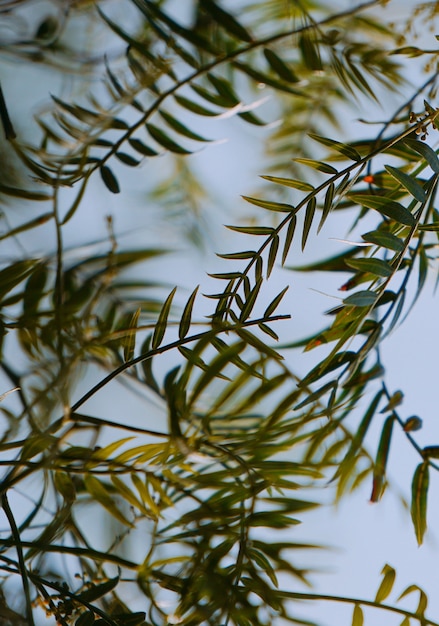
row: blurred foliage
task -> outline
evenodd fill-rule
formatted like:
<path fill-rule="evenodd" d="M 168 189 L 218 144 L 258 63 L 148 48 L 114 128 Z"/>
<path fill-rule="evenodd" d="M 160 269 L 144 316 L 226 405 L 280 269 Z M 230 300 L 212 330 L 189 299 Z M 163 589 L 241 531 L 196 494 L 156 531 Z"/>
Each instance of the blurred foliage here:
<path fill-rule="evenodd" d="M 3 529 L 0 540 L 0 623 L 116 626 L 309 624 L 301 615 L 300 599 L 351 604 L 353 626 L 361 626 L 369 606 L 401 617 L 401 626 L 437 624 L 426 617 L 427 599 L 423 590 L 411 584 L 392 605 L 386 602 L 394 587 L 395 569 L 385 564 L 375 600 L 304 592 L 312 581 L 302 553 L 322 546 L 294 541 L 294 527 L 321 505 L 319 488 L 330 481 L 337 501 L 369 480 L 373 503 L 384 497 L 395 431 L 401 431 L 418 457 L 411 487 L 411 518 L 419 545 L 426 533 L 429 474 L 438 469 L 439 445 L 419 446 L 415 433 L 423 426 L 421 417 L 403 415 L 403 392 L 387 389 L 380 342 L 405 319 L 437 265 L 439 157 L 434 147 L 439 111 L 435 106 L 438 76 L 436 40 L 423 49 L 419 37 L 438 18 L 437 2 L 413 3 L 396 20 L 387 2 L 373 0 L 335 11 L 331 2 L 256 0 L 235 5 L 217 0 L 157 0 L 18 2 L 0 1 L 3 61 L 19 69 L 41 66 L 74 82 L 69 94 L 51 92 L 36 114 L 32 132 L 22 132 L 11 91 L 0 88 L 0 113 L 5 167 L 0 182 L 3 250 L 0 273 L 1 370 L 6 386 L 0 401 Z M 189 155 L 211 142 L 208 130 L 230 116 L 247 126 L 267 149 L 263 190 L 244 197 L 251 212 L 248 222 L 227 226 L 246 243 L 221 256 L 206 295 L 194 286 L 182 302 L 183 274 L 174 247 L 202 245 L 212 197 Z M 323 272 L 341 282 L 339 305 L 327 312 L 328 325 L 305 339 L 278 342 L 287 287 L 268 298 L 268 285 L 281 266 L 291 272 Z M 108 216 L 106 237 L 95 241 L 84 231 L 96 200 L 126 203 L 124 169 L 141 183 L 142 201 L 157 208 L 150 218 L 155 246 L 126 246 Z M 322 226 L 341 215 L 354 242 L 329 258 L 291 267 L 291 252 L 304 250 Z M 372 110 L 381 101 L 385 120 L 364 119 L 363 136 L 345 139 L 345 111 Z M 302 377 L 288 366 L 289 349 L 300 363 L 300 350 L 317 354 L 312 368 Z M 120 397 L 123 414 L 116 420 L 94 396 Z M 169 244 L 161 214 L 169 215 L 180 234 L 178 246 Z M 414 592 L 420 600 L 415 611 L 400 608 L 399 601 Z M 372 424 L 380 430 L 376 450 L 366 448 Z M 66 244 L 73 225 L 82 234 L 81 244 Z M 161 156 L 165 167 L 145 181 L 144 172 L 155 167 Z M 143 406 L 142 423 L 131 414 L 134 402 Z M 177 284 L 169 286 L 163 266 L 167 261 Z"/>

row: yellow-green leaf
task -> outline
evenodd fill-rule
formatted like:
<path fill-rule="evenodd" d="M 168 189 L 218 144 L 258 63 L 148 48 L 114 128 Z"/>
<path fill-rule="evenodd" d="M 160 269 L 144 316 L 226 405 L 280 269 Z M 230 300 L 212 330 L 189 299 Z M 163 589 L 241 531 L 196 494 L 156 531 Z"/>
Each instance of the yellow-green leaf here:
<path fill-rule="evenodd" d="M 423 539 L 427 526 L 426 516 L 427 512 L 427 497 L 429 482 L 429 467 L 428 460 L 423 461 L 425 462 L 419 464 L 416 469 L 413 477 L 412 486 L 411 515 L 414 527 L 418 545 L 422 544 Z"/>
<path fill-rule="evenodd" d="M 386 564 L 382 570 L 383 578 L 378 590 L 375 598 L 375 602 L 381 603 L 388 597 L 392 590 L 395 581 L 396 573 L 394 569 L 390 566 Z"/>

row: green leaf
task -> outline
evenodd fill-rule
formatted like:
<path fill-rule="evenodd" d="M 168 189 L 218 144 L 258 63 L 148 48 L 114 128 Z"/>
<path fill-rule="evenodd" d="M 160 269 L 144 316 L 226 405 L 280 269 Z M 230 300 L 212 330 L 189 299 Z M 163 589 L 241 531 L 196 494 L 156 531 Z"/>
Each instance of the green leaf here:
<path fill-rule="evenodd" d="M 119 194 L 120 190 L 119 184 L 115 176 L 110 168 L 106 165 L 102 165 L 99 169 L 102 179 L 107 188 L 114 194 Z"/>
<path fill-rule="evenodd" d="M 299 47 L 301 51 L 304 65 L 312 72 L 319 72 L 323 71 L 323 67 L 320 56 L 318 47 L 308 31 L 304 31 L 299 39 Z"/>
<path fill-rule="evenodd" d="M 256 198 L 246 196 L 242 196 L 243 199 L 252 204 L 256 206 L 264 208 L 268 210 L 277 212 L 290 213 L 294 210 L 293 206 L 288 204 L 263 200 Z"/>
<path fill-rule="evenodd" d="M 151 123 L 147 123 L 146 126 L 147 129 L 152 138 L 160 145 L 166 149 L 173 153 L 182 155 L 191 154 L 191 151 L 186 149 L 178 144 L 159 128 Z"/>
<path fill-rule="evenodd" d="M 116 587 L 119 582 L 119 577 L 115 577 L 115 578 L 107 580 L 106 582 L 96 585 L 92 585 L 87 589 L 76 596 L 79 602 L 92 602 L 98 599 L 111 592 Z"/>
<path fill-rule="evenodd" d="M 338 173 L 336 169 L 332 166 L 326 163 L 307 158 L 294 158 L 293 161 L 305 165 L 322 172 L 327 174 L 331 174 L 333 175 Z"/>
<path fill-rule="evenodd" d="M 362 272 L 367 272 L 380 277 L 388 277 L 392 275 L 393 269 L 387 262 L 377 258 L 371 257 L 370 258 L 354 259 L 346 259 L 346 263 L 348 266 L 358 270 Z"/>
<path fill-rule="evenodd" d="M 422 156 L 423 156 L 434 173 L 439 174 L 439 159 L 437 154 L 429 145 L 424 142 L 406 138 L 404 141 L 408 147 L 415 151 Z"/>
<path fill-rule="evenodd" d="M 290 83 L 295 83 L 299 82 L 299 79 L 285 62 L 272 50 L 268 48 L 264 48 L 264 55 L 271 69 L 283 80 Z"/>
<path fill-rule="evenodd" d="M 360 605 L 359 604 L 355 604 L 353 611 L 352 620 L 352 626 L 363 626 L 364 622 L 364 618 L 363 611 Z"/>
<path fill-rule="evenodd" d="M 335 193 L 335 187 L 334 183 L 330 183 L 328 187 L 325 195 L 324 204 L 322 215 L 318 228 L 317 233 L 319 233 L 324 224 L 331 209 Z"/>
<path fill-rule="evenodd" d="M 215 117 L 221 114 L 218 112 L 207 109 L 199 104 L 183 96 L 178 95 L 174 95 L 174 99 L 176 100 L 179 105 L 193 113 L 197 115 L 209 117 Z"/>
<path fill-rule="evenodd" d="M 362 239 L 367 242 L 395 251 L 400 252 L 404 249 L 404 242 L 400 238 L 393 234 L 387 231 L 381 230 L 376 230 L 365 233 L 363 236 L 362 234 Z"/>
<path fill-rule="evenodd" d="M 180 321 L 179 328 L 179 337 L 182 341 L 187 334 L 189 330 L 191 322 L 192 312 L 193 307 L 196 296 L 198 291 L 198 287 L 196 287 L 190 296 L 186 304 Z"/>
<path fill-rule="evenodd" d="M 156 156 L 158 153 L 140 140 L 136 138 L 129 138 L 129 143 L 132 148 L 144 156 L 151 157 Z"/>
<path fill-rule="evenodd" d="M 203 0 L 201 5 L 214 19 L 220 25 L 233 36 L 240 40 L 247 42 L 252 42 L 252 38 L 249 32 L 229 13 L 219 6 L 212 0 Z"/>
<path fill-rule="evenodd" d="M 93 499 L 104 507 L 115 518 L 124 525 L 134 528 L 134 526 L 124 515 L 116 505 L 113 499 L 101 481 L 90 474 L 86 474 L 84 477 L 84 486 Z"/>
<path fill-rule="evenodd" d="M 205 138 L 192 131 L 174 117 L 167 112 L 163 110 L 159 109 L 159 113 L 166 122 L 168 126 L 178 133 L 192 140 L 200 142 L 207 142 L 212 141 Z"/>
<path fill-rule="evenodd" d="M 379 501 L 383 493 L 385 485 L 385 479 L 386 469 L 392 433 L 393 425 L 395 420 L 392 415 L 385 420 L 381 434 L 376 457 L 373 475 L 373 485 L 371 497 L 371 502 L 375 502 Z"/>
<path fill-rule="evenodd" d="M 378 294 L 372 291 L 367 290 L 363 290 L 355 293 L 343 300 L 344 304 L 349 306 L 368 307 L 373 306 L 376 302 L 378 298 Z"/>
<path fill-rule="evenodd" d="M 324 145 L 329 147 L 338 152 L 349 159 L 355 161 L 361 161 L 361 155 L 352 147 L 348 145 L 335 140 L 323 137 L 319 135 L 313 133 L 309 133 L 309 136 L 316 141 Z"/>
<path fill-rule="evenodd" d="M 419 586 L 415 585 L 411 585 L 405 589 L 398 598 L 398 601 L 405 597 L 414 592 L 419 594 L 419 601 L 418 606 L 416 610 L 416 615 L 424 617 L 425 613 L 428 603 L 428 599 L 425 593 Z"/>
<path fill-rule="evenodd" d="M 164 303 L 157 320 L 154 330 L 151 342 L 151 346 L 153 350 L 159 347 L 164 337 L 167 326 L 167 322 L 172 303 L 173 298 L 176 292 L 176 286 L 171 292 Z"/>
<path fill-rule="evenodd" d="M 426 195 L 424 190 L 414 177 L 407 174 L 403 171 L 399 169 L 386 165 L 385 164 L 385 168 L 390 175 L 401 184 L 403 188 L 407 190 L 415 199 L 422 203 L 426 201 Z"/>
<path fill-rule="evenodd" d="M 135 167 L 139 165 L 140 161 L 128 154 L 123 152 L 116 152 L 115 155 L 118 160 L 126 165 L 130 167 Z"/>
<path fill-rule="evenodd" d="M 241 233 L 252 235 L 266 236 L 271 235 L 275 230 L 271 227 L 249 226 L 239 226 L 225 225 L 228 229 L 236 232 Z"/>
<path fill-rule="evenodd" d="M 402 224 L 413 227 L 416 223 L 414 218 L 410 211 L 399 203 L 384 197 L 370 194 L 349 194 L 349 198 L 356 203 L 368 208 L 373 209 L 390 218 Z"/>
<path fill-rule="evenodd" d="M 264 318 L 267 318 L 271 316 L 277 308 L 283 298 L 289 287 L 287 286 L 277 295 L 267 307 L 264 313 Z"/>
<path fill-rule="evenodd" d="M 261 178 L 268 181 L 285 186 L 294 188 L 302 191 L 309 192 L 314 191 L 314 187 L 310 184 L 302 181 L 287 178 L 264 175 Z"/>
<path fill-rule="evenodd" d="M 375 598 L 375 602 L 381 603 L 388 597 L 392 590 L 396 577 L 396 573 L 394 569 L 390 566 L 386 564 L 382 570 L 383 579 L 380 585 Z"/>
<path fill-rule="evenodd" d="M 304 224 L 302 236 L 301 247 L 303 252 L 306 245 L 307 240 L 314 216 L 316 207 L 316 199 L 314 195 L 308 202 L 305 214 Z"/>
<path fill-rule="evenodd" d="M 124 350 L 124 361 L 127 362 L 133 358 L 134 354 L 136 338 L 136 331 L 138 324 L 139 319 L 141 312 L 140 306 L 133 314 L 129 323 L 128 327 L 128 331 L 124 338 L 122 343 Z"/>
<path fill-rule="evenodd" d="M 429 467 L 428 460 L 423 461 L 425 462 L 419 464 L 416 469 L 413 477 L 412 486 L 411 515 L 414 527 L 418 545 L 422 544 L 424 535 L 427 528 L 427 523 L 426 519 L 427 511 L 427 497 L 429 482 Z"/>
<path fill-rule="evenodd" d="M 296 215 L 292 215 L 290 221 L 285 238 L 284 246 L 282 256 L 282 266 L 284 265 L 288 255 L 293 239 L 297 223 Z"/>
<path fill-rule="evenodd" d="M 267 265 L 266 275 L 268 279 L 272 271 L 274 264 L 276 260 L 279 247 L 279 236 L 276 234 L 273 238 L 270 246 L 268 258 Z"/>

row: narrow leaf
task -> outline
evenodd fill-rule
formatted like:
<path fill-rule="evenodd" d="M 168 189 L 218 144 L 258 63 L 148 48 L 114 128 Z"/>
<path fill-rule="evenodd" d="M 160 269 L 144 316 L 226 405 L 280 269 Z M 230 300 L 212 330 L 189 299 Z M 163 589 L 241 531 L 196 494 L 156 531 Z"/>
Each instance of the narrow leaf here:
<path fill-rule="evenodd" d="M 411 515 L 414 527 L 418 545 L 422 544 L 424 535 L 427 527 L 426 515 L 427 513 L 427 497 L 429 482 L 429 467 L 428 462 L 426 459 L 424 462 L 419 464 L 415 471 L 412 483 Z"/>
<path fill-rule="evenodd" d="M 272 271 L 276 259 L 279 246 L 279 236 L 276 234 L 273 238 L 270 248 L 268 258 L 266 274 L 267 278 L 268 279 Z"/>
<path fill-rule="evenodd" d="M 350 194 L 349 198 L 362 206 L 376 210 L 382 214 L 400 223 L 411 227 L 415 225 L 415 220 L 410 211 L 399 203 L 380 196 L 369 194 Z"/>
<path fill-rule="evenodd" d="M 287 231 L 285 239 L 283 251 L 282 256 L 282 265 L 284 265 L 288 255 L 293 239 L 297 223 L 296 215 L 292 215 L 290 221 Z"/>
<path fill-rule="evenodd" d="M 285 186 L 294 188 L 302 191 L 309 192 L 314 191 L 314 187 L 311 184 L 298 180 L 286 178 L 264 175 L 261 178 L 268 181 Z"/>
<path fill-rule="evenodd" d="M 396 573 L 394 569 L 390 566 L 386 564 L 383 568 L 382 572 L 383 578 L 378 590 L 375 598 L 375 602 L 381 603 L 388 597 L 392 590 L 396 577 Z"/>
<path fill-rule="evenodd" d="M 299 82 L 299 79 L 285 62 L 271 49 L 265 48 L 264 51 L 264 55 L 270 67 L 281 79 L 286 81 L 290 83 L 294 83 Z"/>
<path fill-rule="evenodd" d="M 324 224 L 331 209 L 333 200 L 335 193 L 335 187 L 334 183 L 330 183 L 327 189 L 325 196 L 324 205 L 321 219 L 318 228 L 318 233 L 319 233 Z"/>
<path fill-rule="evenodd" d="M 358 291 L 349 296 L 343 300 L 343 304 L 347 304 L 349 306 L 372 306 L 378 300 L 378 296 L 375 292 L 366 290 L 367 291 Z"/>
<path fill-rule="evenodd" d="M 191 154 L 191 151 L 184 148 L 177 143 L 169 137 L 166 133 L 156 126 L 149 123 L 145 125 L 149 133 L 154 140 L 163 147 L 173 153 L 178 154 Z"/>
<path fill-rule="evenodd" d="M 198 287 L 196 287 L 190 296 L 186 304 L 180 321 L 179 328 L 179 338 L 182 339 L 186 336 L 189 330 L 191 321 L 193 305 L 198 291 Z"/>
<path fill-rule="evenodd" d="M 123 524 L 130 527 L 134 527 L 132 523 L 126 519 L 126 518 L 116 505 L 113 499 L 101 481 L 90 474 L 84 476 L 84 484 L 86 489 L 95 501 L 99 503 L 112 515 Z"/>
<path fill-rule="evenodd" d="M 303 229 L 301 246 L 303 251 L 305 247 L 314 216 L 316 207 L 316 199 L 314 195 L 309 201 L 307 205 L 305 216 Z"/>
<path fill-rule="evenodd" d="M 403 171 L 399 169 L 386 165 L 385 164 L 385 168 L 390 175 L 396 180 L 417 200 L 422 203 L 425 201 L 426 197 L 424 190 L 414 177 L 407 174 Z"/>
<path fill-rule="evenodd" d="M 272 202 L 251 197 L 246 196 L 242 196 L 243 199 L 252 204 L 256 206 L 264 208 L 272 211 L 289 213 L 293 211 L 294 207 L 288 204 L 276 202 Z"/>
<path fill-rule="evenodd" d="M 363 626 L 364 620 L 363 610 L 359 604 L 355 604 L 352 617 L 352 626 Z"/>
<path fill-rule="evenodd" d="M 402 240 L 398 237 L 389 232 L 381 230 L 376 230 L 365 233 L 362 237 L 364 241 L 392 250 L 399 252 L 404 249 L 404 244 Z"/>
<path fill-rule="evenodd" d="M 385 485 L 385 477 L 392 432 L 395 417 L 391 416 L 386 419 L 382 430 L 377 452 L 374 469 L 373 478 L 373 485 L 371 497 L 371 502 L 375 502 L 379 501 L 383 493 Z"/>
<path fill-rule="evenodd" d="M 124 360 L 125 362 L 129 361 L 133 358 L 134 354 L 136 338 L 136 331 L 141 311 L 140 306 L 133 314 L 129 323 L 128 327 L 129 331 L 123 340 L 124 356 Z"/>
<path fill-rule="evenodd" d="M 294 158 L 293 161 L 300 163 L 327 174 L 331 174 L 333 175 L 338 173 L 336 169 L 330 165 L 326 163 L 319 161 L 307 158 Z"/>
<path fill-rule="evenodd" d="M 429 145 L 424 142 L 406 138 L 404 141 L 411 149 L 415 151 L 419 154 L 424 157 L 427 162 L 432 170 L 437 174 L 439 173 L 439 159 L 437 154 Z"/>
<path fill-rule="evenodd" d="M 106 186 L 112 193 L 116 194 L 120 192 L 119 184 L 115 176 L 110 168 L 106 165 L 102 165 L 99 169 L 103 181 Z"/>
<path fill-rule="evenodd" d="M 386 262 L 380 259 L 372 257 L 373 258 L 351 259 L 346 259 L 346 263 L 348 266 L 358 270 L 362 272 L 367 272 L 380 277 L 389 277 L 392 273 L 392 267 Z"/>
<path fill-rule="evenodd" d="M 361 161 L 361 155 L 352 147 L 332 139 L 326 138 L 319 135 L 313 133 L 309 133 L 309 136 L 316 141 L 320 143 L 333 149 L 349 159 L 355 161 Z"/>
<path fill-rule="evenodd" d="M 167 298 L 161 310 L 156 324 L 154 330 L 152 339 L 151 344 L 152 349 L 154 350 L 159 347 L 163 339 L 167 326 L 167 322 L 173 298 L 175 294 L 177 288 L 175 287 L 171 292 Z"/>
<path fill-rule="evenodd" d="M 236 38 L 246 42 L 251 42 L 252 38 L 249 32 L 229 13 L 219 6 L 212 0 L 203 0 L 202 5 L 203 9 L 207 11 L 213 18 L 220 25 L 227 31 Z"/>

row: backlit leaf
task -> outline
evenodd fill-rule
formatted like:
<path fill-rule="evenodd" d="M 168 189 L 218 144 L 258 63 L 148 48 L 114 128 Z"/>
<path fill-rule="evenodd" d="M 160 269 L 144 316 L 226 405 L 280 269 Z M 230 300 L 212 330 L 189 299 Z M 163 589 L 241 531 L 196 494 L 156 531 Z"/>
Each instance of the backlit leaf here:
<path fill-rule="evenodd" d="M 382 496 L 385 486 L 386 470 L 391 440 L 393 426 L 395 420 L 392 415 L 385 420 L 381 434 L 376 457 L 373 475 L 373 485 L 371 497 L 371 502 L 378 502 Z"/>
<path fill-rule="evenodd" d="M 381 603 L 388 597 L 392 590 L 395 581 L 396 573 L 393 568 L 386 564 L 383 568 L 382 572 L 383 578 L 378 590 L 375 598 L 375 602 Z"/>
<path fill-rule="evenodd" d="M 429 482 L 429 467 L 428 462 L 426 459 L 424 462 L 419 464 L 416 469 L 413 477 L 412 486 L 411 515 L 418 545 L 422 544 L 424 535 L 427 527 L 427 522 L 426 518 L 427 512 L 427 498 Z"/>

